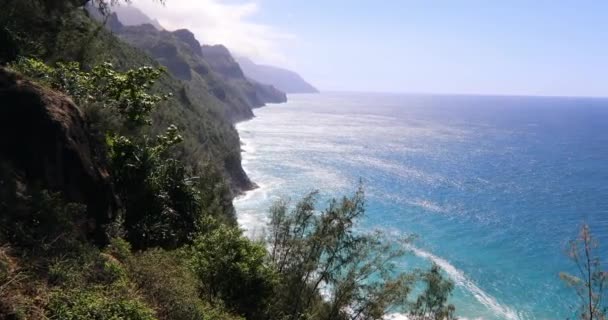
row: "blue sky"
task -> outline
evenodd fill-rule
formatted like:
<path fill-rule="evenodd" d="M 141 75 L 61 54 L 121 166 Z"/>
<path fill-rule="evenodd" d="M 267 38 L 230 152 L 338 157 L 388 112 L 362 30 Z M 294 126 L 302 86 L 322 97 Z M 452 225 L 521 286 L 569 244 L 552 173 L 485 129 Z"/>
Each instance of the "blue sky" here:
<path fill-rule="evenodd" d="M 220 30 L 232 30 L 234 35 L 214 35 L 211 30 L 218 22 L 200 30 L 202 42 L 225 42 L 233 51 L 251 56 L 258 61 L 291 67 L 323 90 L 447 93 L 509 94 L 575 96 L 608 96 L 608 1 L 476 1 L 336 0 L 332 1 L 270 0 L 205 0 L 226 9 L 224 16 L 239 11 L 230 18 Z M 171 1 L 181 1 L 185 6 L 189 0 L 168 0 L 169 10 Z"/>

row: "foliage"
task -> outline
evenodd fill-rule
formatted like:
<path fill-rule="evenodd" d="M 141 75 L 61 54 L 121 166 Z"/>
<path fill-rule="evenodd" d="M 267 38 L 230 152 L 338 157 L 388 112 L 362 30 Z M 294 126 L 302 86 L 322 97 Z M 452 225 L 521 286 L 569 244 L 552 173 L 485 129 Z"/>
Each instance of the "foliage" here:
<path fill-rule="evenodd" d="M 264 244 L 249 241 L 235 226 L 234 211 L 225 176 L 241 182 L 239 137 L 227 117 L 238 118 L 207 89 L 224 89 L 216 79 L 194 73 L 194 82 L 183 84 L 157 69 L 140 65 L 158 65 L 139 51 L 126 45 L 74 8 L 88 2 L 75 0 L 0 0 L 0 62 L 12 61 L 13 68 L 50 87 L 67 93 L 85 110 L 102 110 L 97 119 L 117 116 L 121 123 L 111 126 L 98 126 L 104 134 L 114 184 L 125 210 L 115 224 L 124 232 L 125 239 L 114 239 L 103 252 L 89 243 L 81 225 L 86 223 L 78 206 L 63 202 L 50 193 L 31 196 L 29 205 L 18 211 L 13 202 L 0 199 L 0 209 L 25 215 L 1 215 L 17 219 L 0 221 L 0 239 L 16 247 L 29 278 L 10 288 L 12 296 L 25 297 L 23 302 L 6 304 L 29 319 L 34 312 L 21 312 L 21 305 L 44 310 L 49 319 L 238 319 L 231 312 L 253 319 L 381 319 L 389 309 L 404 305 L 414 276 L 395 273 L 393 263 L 404 253 L 400 245 L 388 241 L 379 233 L 364 234 L 355 231 L 357 221 L 364 215 L 363 191 L 352 197 L 334 201 L 321 213 L 316 212 L 316 194 L 310 194 L 289 213 L 286 202 L 277 204 L 272 211 L 268 252 Z M 0 255 L 0 278 L 19 279 L 10 259 Z M 162 92 L 176 92 L 176 99 L 168 99 Z M 27 59 L 14 60 L 18 56 L 37 57 L 43 60 Z M 27 247 L 43 248 L 39 255 Z M 8 296 L 2 286 L 0 298 Z M 441 297 L 430 301 L 447 301 Z"/>
<path fill-rule="evenodd" d="M 41 308 L 24 293 L 25 283 L 30 287 L 35 288 L 39 284 L 28 278 L 21 268 L 20 262 L 12 248 L 3 244 L 0 248 L 0 318 L 5 317 L 12 317 L 15 319 L 26 319 L 30 318 L 41 317 L 44 312 Z"/>
<path fill-rule="evenodd" d="M 105 252 L 111 255 L 123 263 L 128 261 L 132 257 L 131 248 L 131 244 L 125 240 L 121 238 L 112 238 L 109 245 L 105 248 Z"/>
<path fill-rule="evenodd" d="M 188 259 L 183 251 L 168 251 L 160 249 L 151 249 L 133 256 L 127 264 L 134 281 L 138 286 L 148 302 L 156 308 L 158 319 L 187 320 L 214 319 L 237 320 L 236 316 L 231 315 L 221 308 L 221 301 L 206 302 L 199 298 L 199 288 L 197 278 L 187 265 Z"/>
<path fill-rule="evenodd" d="M 117 189 L 125 207 L 124 225 L 128 240 L 135 248 L 143 248 L 152 246 L 175 247 L 188 242 L 193 234 L 198 230 L 198 225 L 202 212 L 202 204 L 200 200 L 200 192 L 191 171 L 178 161 L 167 156 L 168 149 L 181 141 L 181 137 L 177 134 L 177 128 L 171 126 L 165 135 L 159 135 L 153 144 L 148 138 L 139 144 L 123 136 L 108 137 L 107 141 L 110 161 Z"/>
<path fill-rule="evenodd" d="M 422 273 L 421 278 L 425 285 L 425 289 L 418 297 L 416 301 L 411 307 L 409 314 L 409 319 L 416 320 L 451 320 L 456 319 L 454 315 L 455 309 L 453 305 L 447 303 L 449 297 L 455 285 L 451 281 L 444 279 L 439 266 L 434 263 L 429 271 Z"/>
<path fill-rule="evenodd" d="M 9 203 L 0 217 L 0 240 L 6 241 L 23 248 L 30 248 L 42 254 L 49 254 L 55 251 L 73 250 L 86 237 L 81 226 L 86 223 L 85 206 L 78 204 L 65 202 L 60 194 L 50 192 L 46 190 L 35 190 L 17 195 L 14 190 L 3 199 Z"/>
<path fill-rule="evenodd" d="M 413 278 L 408 275 L 394 273 L 394 262 L 405 253 L 402 245 L 410 239 L 398 239 L 399 243 L 390 242 L 379 233 L 368 234 L 354 231 L 357 221 L 364 216 L 364 193 L 360 188 L 353 197 L 330 201 L 329 206 L 319 214 L 316 210 L 317 193 L 314 192 L 305 197 L 289 212 L 286 202 L 277 202 L 271 210 L 268 242 L 271 258 L 281 276 L 280 302 L 275 309 L 275 317 L 285 319 L 301 319 L 309 317 L 315 319 L 381 319 L 389 309 L 404 304 Z M 321 290 L 325 291 L 326 301 L 320 298 Z"/>
<path fill-rule="evenodd" d="M 64 290 L 53 293 L 48 308 L 48 315 L 49 319 L 73 320 L 87 320 L 91 319 L 102 320 L 127 319 L 132 320 L 155 320 L 153 311 L 140 301 L 133 299 L 117 299 L 111 295 L 100 291 L 86 290 Z"/>
<path fill-rule="evenodd" d="M 215 229 L 200 235 L 193 244 L 191 253 L 192 267 L 200 282 L 202 298 L 211 299 L 220 299 L 231 309 L 249 319 L 263 319 L 265 305 L 269 303 L 275 284 L 275 274 L 273 269 L 266 259 L 266 251 L 263 245 L 252 242 L 243 236 L 241 231 L 237 228 L 220 225 Z"/>
<path fill-rule="evenodd" d="M 11 62 L 19 56 L 30 56 L 55 61 L 59 60 L 84 62 L 94 55 L 99 55 L 99 49 L 103 42 L 98 39 L 100 28 L 92 27 L 87 18 L 75 3 L 79 0 L 0 0 L 0 5 L 3 9 L 0 13 L 0 64 Z"/>
<path fill-rule="evenodd" d="M 31 58 L 22 58 L 10 66 L 15 70 L 25 75 L 44 82 L 52 88 L 63 92 L 72 97 L 78 105 L 85 106 L 95 103 L 100 104 L 104 107 L 113 109 L 121 115 L 128 126 L 135 126 L 150 122 L 149 117 L 154 107 L 160 102 L 167 99 L 170 95 L 161 95 L 151 94 L 147 92 L 163 73 L 163 69 L 157 69 L 149 67 L 142 67 L 124 72 L 117 72 L 111 63 L 104 63 L 95 67 L 89 72 L 81 71 L 79 63 L 75 62 L 64 63 L 58 62 L 54 68 L 39 60 Z"/>
<path fill-rule="evenodd" d="M 82 7 L 86 5 L 89 5 L 99 11 L 102 15 L 107 15 L 111 12 L 111 8 L 124 2 L 125 3 L 130 4 L 132 0 L 37 0 L 47 11 L 49 13 L 60 14 L 73 9 Z M 164 4 L 164 0 L 159 0 L 159 2 Z"/>
<path fill-rule="evenodd" d="M 608 271 L 602 270 L 601 262 L 599 257 L 595 255 L 595 251 L 599 248 L 599 244 L 592 235 L 588 225 L 583 225 L 581 229 L 578 237 L 570 242 L 568 248 L 568 255 L 575 264 L 578 271 L 578 275 L 574 275 L 564 272 L 560 273 L 560 278 L 570 287 L 574 289 L 580 300 L 580 304 L 577 308 L 577 318 L 584 320 L 605 320 L 608 316 L 608 305 L 606 305 L 607 293 L 605 288 L 608 284 Z"/>
<path fill-rule="evenodd" d="M 71 10 L 60 15 L 48 14 L 39 0 L 0 0 L 0 64 L 15 63 L 17 57 L 34 57 L 54 66 L 59 62 L 78 62 L 83 70 L 90 70 L 106 62 L 111 62 L 115 69 L 124 72 L 144 66 L 159 66 L 157 62 L 143 52 L 125 43 L 87 16 L 83 10 Z M 151 112 L 152 125 L 140 129 L 149 136 L 161 135 L 171 124 L 179 127 L 184 140 L 182 144 L 175 147 L 174 156 L 190 167 L 196 167 L 201 163 L 212 166 L 214 171 L 220 171 L 222 181 L 228 178 L 228 196 L 248 186 L 248 182 L 240 167 L 240 145 L 237 132 L 229 119 L 223 116 L 227 108 L 223 102 L 216 98 L 200 83 L 193 84 L 180 82 L 164 72 L 154 86 L 145 91 L 152 95 L 162 96 L 170 92 L 175 93 L 175 98 L 161 101 L 158 107 Z M 127 135 L 132 139 L 134 134 L 141 136 L 142 132 L 135 132 L 125 129 L 122 125 L 124 118 L 117 118 L 106 108 L 97 104 L 92 104 L 83 109 L 92 121 L 92 127 L 103 133 L 108 131 Z"/>
<path fill-rule="evenodd" d="M 212 217 L 217 220 L 228 225 L 236 226 L 236 213 L 232 203 L 232 198 L 229 186 L 219 171 L 212 165 L 206 164 L 199 169 L 197 186 L 200 191 L 200 197 L 201 203 L 205 204 L 202 209 L 202 215 L 206 217 Z"/>
<path fill-rule="evenodd" d="M 108 134 L 106 140 L 114 181 L 125 206 L 124 227 L 128 238 L 137 249 L 152 246 L 175 247 L 188 241 L 197 229 L 197 224 L 204 208 L 208 208 L 207 212 L 217 215 L 227 214 L 233 220 L 231 203 L 227 203 L 230 192 L 221 182 L 224 177 L 211 175 L 200 179 L 194 177 L 194 171 L 189 169 L 171 155 L 172 148 L 182 142 L 183 138 L 175 125 L 170 125 L 164 134 L 158 134 L 155 139 L 143 138 L 132 138 L 114 133 Z M 149 115 L 155 105 L 168 97 L 148 93 L 150 87 L 161 74 L 160 70 L 147 67 L 121 72 L 115 71 L 111 65 L 106 63 L 95 67 L 89 72 L 81 71 L 78 63 L 57 63 L 55 67 L 51 67 L 36 59 L 20 59 L 13 68 L 70 95 L 81 105 L 102 105 L 116 112 L 124 118 L 126 127 L 134 128 L 145 123 L 150 123 Z M 206 191 L 204 199 L 201 199 L 201 190 Z"/>

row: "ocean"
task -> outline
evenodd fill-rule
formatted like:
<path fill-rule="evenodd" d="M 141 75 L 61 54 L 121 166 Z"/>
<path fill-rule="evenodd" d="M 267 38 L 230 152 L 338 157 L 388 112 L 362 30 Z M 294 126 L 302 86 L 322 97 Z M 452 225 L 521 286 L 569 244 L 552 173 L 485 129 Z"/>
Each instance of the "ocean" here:
<path fill-rule="evenodd" d="M 297 200 L 309 191 L 319 189 L 324 199 L 353 194 L 361 178 L 366 192 L 367 215 L 360 227 L 364 229 L 381 229 L 388 233 L 418 235 L 410 256 L 399 265 L 405 270 L 435 261 L 456 284 L 451 302 L 456 305 L 458 315 L 468 319 L 564 319 L 573 315 L 573 306 L 577 303 L 575 294 L 559 280 L 559 271 L 576 271 L 565 250 L 568 240 L 576 236 L 582 223 L 587 222 L 601 246 L 598 253 L 608 260 L 608 99 L 498 96 L 372 94 L 354 93 L 326 93 L 315 95 L 290 95 L 288 103 L 256 109 L 254 119 L 236 125 L 243 143 L 243 165 L 250 177 L 260 187 L 235 200 L 240 225 L 252 236 L 262 235 L 269 206 L 278 198 Z"/>

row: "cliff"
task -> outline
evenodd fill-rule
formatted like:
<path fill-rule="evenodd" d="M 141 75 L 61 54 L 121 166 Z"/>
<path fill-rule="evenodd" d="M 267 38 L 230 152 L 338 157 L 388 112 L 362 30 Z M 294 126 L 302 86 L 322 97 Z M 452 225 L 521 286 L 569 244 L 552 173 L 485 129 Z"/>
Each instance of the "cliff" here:
<path fill-rule="evenodd" d="M 204 58 L 209 64 L 213 71 L 219 75 L 228 83 L 240 89 L 241 93 L 249 102 L 254 107 L 258 107 L 262 106 L 266 103 L 282 103 L 287 101 L 286 94 L 270 85 L 263 84 L 247 78 L 240 67 L 227 48 L 222 45 L 215 45 L 213 46 L 203 45 L 202 50 Z"/>
<path fill-rule="evenodd" d="M 0 67 L 0 100 L 2 104 L 0 108 L 0 154 L 1 172 L 0 189 L 7 189 L 11 184 L 18 190 L 12 190 L 13 194 L 3 194 L 10 190 L 3 190 L 2 194 L 10 199 L 19 194 L 26 194 L 40 185 L 54 192 L 60 192 L 68 200 L 86 205 L 87 217 L 79 217 L 87 228 L 87 233 L 93 234 L 99 241 L 103 241 L 104 235 L 100 228 L 110 222 L 118 208 L 117 197 L 112 186 L 104 154 L 105 148 L 92 137 L 82 112 L 67 96 L 40 86 Z"/>
<path fill-rule="evenodd" d="M 286 93 L 318 93 L 319 91 L 313 86 L 307 82 L 298 74 L 292 71 L 272 66 L 255 64 L 254 62 L 247 58 L 241 57 L 237 57 L 237 60 L 242 70 L 247 77 L 259 82 L 269 84 Z"/>
<path fill-rule="evenodd" d="M 137 8 L 131 5 L 120 5 L 113 8 L 113 12 L 117 14 L 119 20 L 125 25 L 129 26 L 133 26 L 147 24 L 153 25 L 156 29 L 160 30 L 164 29 L 160 23 L 155 19 L 150 18 Z"/>
<path fill-rule="evenodd" d="M 15 37 L 4 29 L 0 29 L 0 49 L 9 46 L 14 50 L 7 51 L 0 50 L 0 62 L 15 60 L 15 53 L 25 56 L 42 56 L 47 61 L 75 61 L 88 68 L 110 61 L 118 70 L 126 70 L 138 67 L 165 65 L 170 72 L 158 81 L 156 90 L 175 95 L 152 113 L 154 124 L 148 130 L 148 135 L 162 134 L 169 125 L 176 124 L 185 141 L 178 147 L 179 156 L 193 166 L 203 163 L 212 165 L 220 171 L 230 185 L 233 195 L 254 187 L 240 166 L 240 143 L 238 133 L 234 127 L 233 122 L 253 117 L 251 108 L 221 80 L 202 59 L 193 59 L 196 55 L 191 46 L 178 38 L 184 35 L 158 30 L 150 25 L 129 27 L 122 25 L 115 15 L 109 17 L 108 22 L 113 27 L 111 32 L 100 28 L 96 23 L 81 11 L 74 11 L 65 17 L 66 23 L 60 28 L 50 29 L 44 24 L 30 22 L 45 19 L 44 12 L 29 10 L 29 2 L 11 2 L 16 8 L 10 19 L 12 32 L 27 36 Z M 141 41 L 132 40 L 148 50 L 142 50 L 122 40 L 130 37 Z M 40 43 L 40 46 L 30 46 L 31 43 Z"/>
<path fill-rule="evenodd" d="M 249 119 L 253 117 L 252 109 L 263 105 L 268 102 L 286 102 L 286 97 L 282 93 L 254 84 L 245 78 L 239 67 L 227 50 L 219 52 L 214 50 L 205 50 L 190 31 L 183 29 L 171 32 L 158 30 L 150 25 L 142 25 L 138 26 L 125 26 L 114 30 L 120 38 L 139 49 L 143 50 L 168 69 L 175 78 L 185 81 L 190 88 L 192 93 L 199 95 L 209 93 L 217 100 L 224 105 L 223 114 L 229 121 L 236 122 Z"/>

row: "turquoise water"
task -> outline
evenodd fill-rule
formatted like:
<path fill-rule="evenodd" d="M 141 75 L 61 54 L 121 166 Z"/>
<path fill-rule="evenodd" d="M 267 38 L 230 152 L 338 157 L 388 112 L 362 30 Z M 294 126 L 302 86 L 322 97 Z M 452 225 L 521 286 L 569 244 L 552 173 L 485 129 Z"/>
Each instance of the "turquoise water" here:
<path fill-rule="evenodd" d="M 368 214 L 362 228 L 379 228 L 391 233 L 416 233 L 420 238 L 414 245 L 413 257 L 402 263 L 404 269 L 433 260 L 440 264 L 457 285 L 452 301 L 457 306 L 458 314 L 469 319 L 564 319 L 572 314 L 573 294 L 559 281 L 558 272 L 573 268 L 563 252 L 567 241 L 575 235 L 583 220 L 592 225 L 592 231 L 604 246 L 600 251 L 608 257 L 608 100 L 599 99 L 359 94 L 322 94 L 318 95 L 292 95 L 288 104 L 270 106 L 256 110 L 256 118 L 238 125 L 243 144 L 244 168 L 260 188 L 235 201 L 240 223 L 252 234 L 262 234 L 267 207 L 278 197 L 297 199 L 311 189 L 320 189 L 325 198 L 353 192 L 360 177 L 364 181 L 368 203 Z"/>

